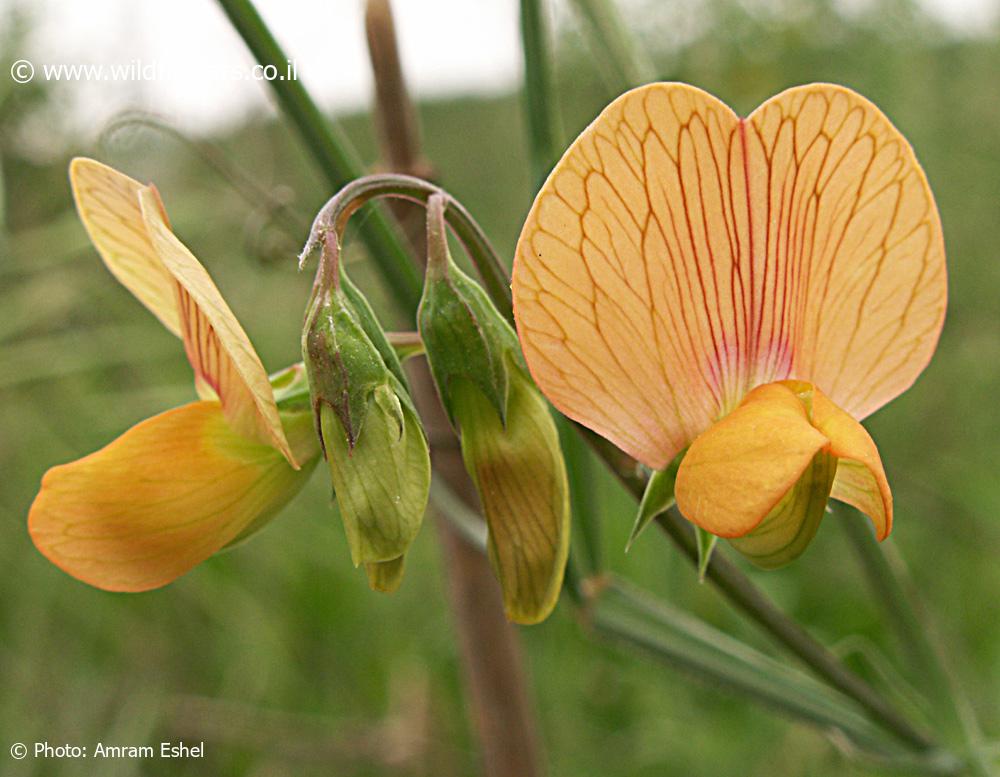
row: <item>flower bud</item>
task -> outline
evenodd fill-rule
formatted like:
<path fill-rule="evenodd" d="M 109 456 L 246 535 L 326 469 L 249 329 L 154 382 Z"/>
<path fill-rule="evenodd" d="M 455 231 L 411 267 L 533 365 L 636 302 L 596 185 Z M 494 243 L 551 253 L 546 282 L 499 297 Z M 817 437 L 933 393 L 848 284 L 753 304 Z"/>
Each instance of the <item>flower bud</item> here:
<path fill-rule="evenodd" d="M 425 434 L 406 387 L 399 362 L 363 296 L 338 269 L 338 279 L 327 288 L 315 289 L 303 334 L 303 355 L 308 374 L 315 423 L 329 467 L 354 565 L 366 564 L 370 585 L 377 590 L 394 590 L 402 576 L 402 558 L 420 527 L 429 494 L 430 462 Z"/>
<path fill-rule="evenodd" d="M 542 621 L 554 607 L 560 590 L 569 546 L 570 515 L 567 478 L 556 428 L 546 403 L 526 373 L 515 334 L 480 287 L 454 264 L 449 256 L 443 221 L 443 200 L 432 198 L 428 210 L 428 265 L 418 324 L 435 384 L 450 419 L 460 435 L 464 463 L 478 491 L 489 531 L 489 556 L 501 585 L 507 618 L 522 624 Z"/>

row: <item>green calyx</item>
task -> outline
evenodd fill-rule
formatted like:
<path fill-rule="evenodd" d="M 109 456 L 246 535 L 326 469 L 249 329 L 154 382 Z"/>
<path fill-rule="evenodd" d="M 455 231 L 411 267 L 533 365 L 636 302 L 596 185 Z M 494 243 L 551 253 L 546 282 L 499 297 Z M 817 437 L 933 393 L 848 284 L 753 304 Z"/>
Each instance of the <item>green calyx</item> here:
<path fill-rule="evenodd" d="M 679 453 L 663 470 L 655 470 L 651 474 L 639 506 L 634 524 L 626 545 L 626 553 L 630 550 L 637 538 L 650 523 L 659 515 L 665 512 L 675 503 L 674 492 L 677 472 L 686 450 Z"/>
<path fill-rule="evenodd" d="M 329 407 L 338 417 L 347 436 L 349 447 L 353 448 L 361 433 L 369 407 L 369 399 L 376 388 L 388 385 L 415 416 L 404 375 L 395 351 L 386 338 L 366 299 L 341 271 L 336 287 L 315 291 L 307 316 L 302 339 L 302 348 L 317 428 L 325 451 L 327 445 L 319 417 L 321 405 Z"/>
<path fill-rule="evenodd" d="M 516 334 L 495 307 L 481 287 L 455 264 L 449 253 L 442 225 L 440 234 L 435 235 L 429 220 L 427 275 L 418 314 L 418 326 L 433 377 L 449 419 L 456 427 L 454 387 L 457 381 L 467 381 L 478 387 L 499 416 L 502 423 L 506 423 L 508 387 L 509 382 L 508 365 L 513 362 L 524 369 Z"/>

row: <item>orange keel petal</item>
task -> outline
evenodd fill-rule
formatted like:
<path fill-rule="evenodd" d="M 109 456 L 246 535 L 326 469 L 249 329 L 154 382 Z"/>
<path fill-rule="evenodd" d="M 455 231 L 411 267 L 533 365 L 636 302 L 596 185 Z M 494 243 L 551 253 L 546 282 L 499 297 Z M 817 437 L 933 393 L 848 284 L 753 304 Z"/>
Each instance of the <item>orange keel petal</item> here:
<path fill-rule="evenodd" d="M 684 517 L 712 533 L 722 537 L 741 537 L 756 528 L 798 481 L 817 453 L 827 445 L 828 439 L 811 425 L 801 400 L 792 390 L 782 384 L 768 384 L 752 391 L 738 408 L 695 439 L 679 466 L 675 487 L 676 504 Z"/>
<path fill-rule="evenodd" d="M 284 506 L 305 483 L 309 469 L 295 472 L 274 448 L 239 437 L 230 429 L 216 401 L 199 401 L 171 410 L 138 424 L 104 448 L 77 461 L 49 469 L 29 513 L 29 531 L 38 549 L 62 570 L 96 587 L 116 591 L 142 591 L 168 584 L 240 536 L 246 529 Z"/>

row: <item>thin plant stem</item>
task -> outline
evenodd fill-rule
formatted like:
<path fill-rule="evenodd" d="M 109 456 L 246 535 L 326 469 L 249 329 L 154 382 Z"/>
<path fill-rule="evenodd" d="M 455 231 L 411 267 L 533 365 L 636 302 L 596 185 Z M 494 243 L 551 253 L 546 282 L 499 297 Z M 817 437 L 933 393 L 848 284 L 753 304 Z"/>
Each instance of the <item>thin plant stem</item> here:
<path fill-rule="evenodd" d="M 520 18 L 525 78 L 524 90 L 525 110 L 532 174 L 536 188 L 540 186 L 556 159 L 561 146 L 558 113 L 555 100 L 548 28 L 548 10 L 546 0 L 520 0 Z"/>
<path fill-rule="evenodd" d="M 613 0 L 572 0 L 572 5 L 586 26 L 589 42 L 595 57 L 599 57 L 603 65 L 601 69 L 612 82 L 611 86 L 618 91 L 623 91 L 639 84 L 650 82 L 655 78 L 655 69 L 646 52 L 638 46 L 629 32 Z"/>
<path fill-rule="evenodd" d="M 365 29 L 375 88 L 375 122 L 378 129 L 383 162 L 389 171 L 424 177 L 428 166 L 422 155 L 419 127 L 415 108 L 409 95 L 398 49 L 395 25 L 389 0 L 368 0 L 365 7 Z"/>
<path fill-rule="evenodd" d="M 588 592 L 582 600 L 584 622 L 605 638 L 635 646 L 674 667 L 691 673 L 699 679 L 748 696 L 791 717 L 825 729 L 836 728 L 848 735 L 853 743 L 871 752 L 885 754 L 885 739 L 880 729 L 853 708 L 847 700 L 818 681 L 769 657 L 616 577 L 605 576 L 584 588 Z M 435 481 L 431 493 L 431 501 L 465 540 L 481 552 L 486 551 L 487 533 L 485 522 L 454 493 L 447 484 Z"/>
<path fill-rule="evenodd" d="M 258 211 L 262 210 L 281 221 L 283 229 L 290 233 L 300 232 L 305 226 L 300 213 L 259 182 L 245 170 L 230 160 L 224 150 L 214 142 L 189 136 L 158 115 L 142 111 L 127 111 L 117 115 L 103 128 L 98 142 L 104 147 L 110 147 L 114 138 L 123 131 L 136 127 L 150 129 L 176 141 L 189 150 L 203 163 L 226 182 L 248 205 Z"/>
<path fill-rule="evenodd" d="M 556 422 L 568 477 L 574 529 L 579 539 L 579 544 L 586 573 L 590 575 L 599 574 L 604 566 L 599 509 L 595 491 L 595 465 L 592 452 L 576 432 L 572 424 L 560 414 L 556 414 Z"/>
<path fill-rule="evenodd" d="M 611 582 L 598 593 L 593 604 L 595 625 L 599 628 L 610 621 L 617 624 L 617 631 L 648 650 L 665 653 L 664 657 L 683 668 L 694 671 L 702 678 L 738 690 L 761 703 L 822 728 L 837 728 L 849 735 L 855 743 L 875 752 L 899 752 L 899 748 L 886 747 L 886 739 L 880 728 L 851 706 L 846 699 L 811 677 L 771 658 L 624 581 L 611 578 Z"/>
<path fill-rule="evenodd" d="M 301 83 L 295 78 L 282 80 L 275 79 L 268 82 L 285 115 L 294 125 L 332 189 L 337 190 L 350 181 L 364 174 L 363 165 L 339 127 L 325 119 Z M 375 210 L 361 225 L 360 231 L 374 262 L 402 308 L 410 314 L 416 310 L 422 286 L 419 274 L 411 261 L 398 226 L 380 210 Z M 259 63 L 284 69 L 290 60 L 275 39 L 250 0 L 217 0 L 223 10 Z"/>
<path fill-rule="evenodd" d="M 940 652 L 933 640 L 932 630 L 913 595 L 904 564 L 893 545 L 877 543 L 868 518 L 852 509 L 838 509 L 838 522 L 842 527 L 863 569 L 876 599 L 880 602 L 915 675 L 921 678 L 924 687 L 929 690 L 935 726 L 967 739 L 977 737 L 976 724 L 969 710 L 965 706 Z"/>
<path fill-rule="evenodd" d="M 887 730 L 914 748 L 924 750 L 932 748 L 932 740 L 899 713 L 886 699 L 859 676 L 848 669 L 835 655 L 780 609 L 716 548 L 706 570 L 706 578 L 712 582 L 729 601 L 746 614 L 832 686 L 854 700 Z M 693 528 L 673 509 L 657 517 L 656 523 L 694 565 L 698 564 L 697 542 Z"/>
<path fill-rule="evenodd" d="M 344 224 L 357 209 L 374 198 L 395 197 L 425 204 L 433 194 L 444 194 L 447 199 L 445 219 L 452 231 L 462 244 L 476 268 L 485 289 L 498 309 L 509 321 L 513 322 L 510 282 L 507 272 L 485 234 L 463 205 L 438 186 L 416 177 L 394 174 L 374 174 L 352 181 L 330 198 L 317 214 L 308 240 L 300 257 L 300 264 L 306 260 L 326 232 L 331 231 L 342 233 Z"/>
<path fill-rule="evenodd" d="M 528 685 L 528 674 L 518 633 L 505 618 L 500 591 L 485 553 L 470 548 L 464 536 L 457 536 L 451 524 L 438 522 L 451 607 L 459 642 L 459 656 L 466 681 L 466 698 L 475 724 L 485 777 L 539 777 L 543 772 L 538 724 Z M 390 0 L 367 0 L 365 16 L 367 37 L 376 87 L 375 118 L 380 130 L 382 161 L 401 173 L 416 172 L 420 164 L 420 142 L 415 111 L 405 85 L 397 44 Z M 479 504 L 476 491 L 463 463 L 458 439 L 446 419 L 425 359 L 410 363 L 411 386 L 426 427 L 434 427 L 435 468 L 442 480 L 456 489 L 458 503 L 471 506 Z M 448 241 L 442 215 L 446 205 L 443 194 L 432 195 L 425 218 L 415 208 L 394 210 L 412 246 L 418 246 L 426 233 L 427 272 L 432 271 L 431 247 Z M 423 250 L 416 249 L 412 255 L 418 267 Z"/>

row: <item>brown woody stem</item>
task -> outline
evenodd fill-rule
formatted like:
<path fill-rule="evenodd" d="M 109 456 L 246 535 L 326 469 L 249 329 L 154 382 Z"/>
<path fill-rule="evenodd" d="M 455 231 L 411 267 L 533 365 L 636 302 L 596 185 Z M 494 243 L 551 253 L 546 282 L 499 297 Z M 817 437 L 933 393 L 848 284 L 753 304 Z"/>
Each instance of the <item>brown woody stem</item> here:
<path fill-rule="evenodd" d="M 538 727 L 531 705 L 523 656 L 517 633 L 504 616 L 501 594 L 486 556 L 468 544 L 447 520 L 439 520 L 438 527 L 442 543 L 449 593 L 470 710 L 477 731 L 485 777 L 538 777 L 542 773 L 537 734 Z M 415 173 L 420 167 L 419 137 L 413 108 L 405 89 L 389 0 L 369 0 L 366 9 L 366 26 L 376 85 L 376 114 L 381 133 L 383 159 L 395 169 Z M 433 445 L 434 469 L 467 506 L 478 510 L 478 497 L 462 461 L 459 445 L 439 401 L 425 360 L 413 360 L 409 366 L 414 398 Z M 402 191 L 385 191 L 362 182 L 353 196 L 348 192 L 330 212 L 327 223 L 340 224 L 365 201 L 385 193 L 428 204 L 426 225 L 429 249 L 433 237 L 436 254 L 443 245 L 445 255 L 434 257 L 447 268 L 446 214 L 465 215 L 474 240 L 487 241 L 468 214 L 440 189 L 418 178 L 391 176 L 387 178 L 397 186 L 405 180 Z M 395 210 L 413 244 L 424 228 L 423 215 L 418 210 Z"/>

